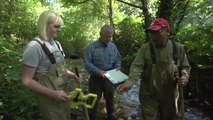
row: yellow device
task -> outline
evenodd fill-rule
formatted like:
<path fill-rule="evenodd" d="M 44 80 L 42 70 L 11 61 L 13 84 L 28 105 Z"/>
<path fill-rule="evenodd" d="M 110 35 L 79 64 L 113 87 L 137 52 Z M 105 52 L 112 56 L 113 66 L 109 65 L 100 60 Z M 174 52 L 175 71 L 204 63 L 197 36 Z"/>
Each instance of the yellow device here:
<path fill-rule="evenodd" d="M 87 108 L 93 108 L 97 99 L 97 95 L 92 93 L 90 93 L 86 95 L 85 96 L 82 92 L 82 89 L 78 88 L 77 87 L 74 91 L 70 92 L 68 96 L 69 96 L 70 100 L 70 104 L 71 108 L 73 108 L 77 109 L 79 105 L 82 105 L 86 107 Z"/>

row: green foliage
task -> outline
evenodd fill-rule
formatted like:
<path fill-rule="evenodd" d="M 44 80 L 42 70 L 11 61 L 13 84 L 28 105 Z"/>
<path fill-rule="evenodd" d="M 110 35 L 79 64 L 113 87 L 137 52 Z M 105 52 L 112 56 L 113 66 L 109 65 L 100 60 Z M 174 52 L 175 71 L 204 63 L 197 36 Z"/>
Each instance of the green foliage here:
<path fill-rule="evenodd" d="M 213 54 L 212 50 L 213 46 L 213 42 L 211 39 L 213 36 L 212 34 L 210 34 L 212 30 L 212 27 L 207 27 L 205 28 L 195 28 L 187 31 L 186 29 L 185 33 L 183 33 L 184 31 L 183 29 L 181 33 L 182 37 L 180 36 L 181 39 L 184 40 L 184 43 L 187 49 L 187 51 L 189 54 L 189 60 L 192 64 L 196 64 L 196 66 L 194 66 L 202 69 L 205 68 L 212 68 L 213 66 L 210 64 L 209 64 L 213 59 Z"/>
<path fill-rule="evenodd" d="M 83 55 L 85 47 L 93 40 L 99 37 L 99 32 L 97 32 L 100 28 L 105 22 L 105 20 L 104 20 L 101 22 L 99 21 L 104 15 L 101 14 L 97 16 L 93 14 L 96 13 L 92 10 L 96 9 L 94 7 L 95 3 L 93 2 L 89 2 L 89 4 L 81 4 L 77 6 L 70 6 L 67 10 L 63 12 L 64 26 L 62 29 L 62 30 L 58 37 L 64 49 L 65 53 L 67 56 L 67 57 L 74 54 Z M 101 11 L 100 9 L 97 11 Z"/>
<path fill-rule="evenodd" d="M 40 13 L 45 10 L 50 9 L 55 11 L 61 15 L 65 24 L 62 28 L 62 30 L 57 39 L 60 41 L 67 57 L 74 54 L 83 55 L 85 47 L 91 42 L 99 37 L 99 31 L 102 25 L 109 22 L 108 0 L 25 0 L 2 0 L 0 6 L 0 12 L 1 16 L 0 21 L 0 32 L 2 36 L 0 36 L 0 82 L 0 115 L 3 115 L 5 119 L 26 120 L 36 118 L 39 114 L 34 101 L 32 93 L 23 86 L 21 82 L 21 65 L 20 61 L 22 52 L 22 47 L 37 34 L 36 26 L 36 22 Z M 212 50 L 213 46 L 212 40 L 213 16 L 212 17 L 213 9 L 212 10 L 213 0 L 194 0 L 190 2 L 187 13 L 180 25 L 180 32 L 176 33 L 180 39 L 181 43 L 185 45 L 190 63 L 193 67 L 205 69 L 209 68 L 213 68 L 212 62 L 213 58 L 213 54 Z M 145 42 L 144 23 L 144 16 L 141 16 L 141 9 L 133 7 L 117 1 L 113 1 L 113 22 L 115 29 L 114 41 L 120 51 L 122 58 L 122 67 L 126 73 L 128 73 L 129 67 L 136 55 L 138 50 L 143 42 Z M 181 1 L 176 0 L 178 3 L 174 6 L 171 17 L 173 28 L 178 26 L 174 24 L 178 22 L 183 12 L 179 11 L 184 9 L 184 2 L 182 5 Z M 156 17 L 157 12 L 160 2 L 159 0 L 150 0 L 147 8 L 152 17 Z M 138 0 L 125 0 L 128 2 L 138 6 L 143 6 Z M 56 1 L 54 2 L 46 2 L 48 1 Z"/>
<path fill-rule="evenodd" d="M 213 20 L 212 12 L 213 12 L 212 8 L 213 2 L 210 0 L 199 4 L 197 3 L 191 3 L 190 11 L 184 21 L 182 25 L 182 28 L 178 35 L 181 41 L 185 46 L 189 55 L 189 60 L 193 66 L 194 67 L 202 69 L 209 68 L 213 68 L 213 64 L 209 64 L 213 59 L 213 53 L 212 49 L 213 47 L 213 43 L 212 39 L 213 35 L 212 36 L 213 27 L 212 18 Z"/>
<path fill-rule="evenodd" d="M 17 36 L 19 38 L 23 39 L 27 39 L 31 38 L 32 35 L 35 35 L 35 24 L 34 20 L 36 16 L 35 15 L 37 14 L 34 14 L 30 13 L 35 11 L 29 11 L 30 9 L 28 5 L 29 5 L 33 6 L 34 4 L 35 3 L 29 0 L 22 1 L 20 0 L 14 1 L 16 0 L 7 1 L 9 0 L 4 0 L 1 2 L 0 9 L 1 16 L 0 21 L 1 21 L 0 25 L 1 27 L 0 32 L 6 37 L 10 37 L 13 35 Z"/>
<path fill-rule="evenodd" d="M 82 13 L 78 15 L 82 15 L 80 16 L 84 18 L 87 17 L 97 17 L 103 19 L 101 20 L 106 19 L 107 19 L 108 14 L 108 10 L 107 5 L 108 7 L 108 1 L 104 0 L 61 0 L 62 4 L 67 8 L 71 8 L 75 7 L 79 8 L 79 9 L 81 12 Z"/>
<path fill-rule="evenodd" d="M 0 62 L 0 73 L 1 71 L 0 78 L 0 83 L 1 81 L 0 88 L 0 101 L 2 104 L 0 108 L 0 114 L 4 116 L 5 119 L 15 119 L 26 120 L 31 119 L 32 115 L 32 112 L 30 112 L 35 105 L 35 104 L 32 99 L 32 94 L 23 86 L 21 81 L 20 78 L 21 65 L 20 60 L 21 56 L 20 54 L 21 50 L 19 46 L 21 45 L 17 44 L 13 44 L 17 41 L 16 40 L 15 38 L 5 39 L 4 37 L 0 37 L 0 46 L 2 46 L 0 49 L 0 53 L 1 57 Z"/>
<path fill-rule="evenodd" d="M 118 48 L 122 57 L 122 63 L 124 63 L 122 67 L 126 69 L 124 71 L 128 72 L 130 65 L 134 59 L 138 50 L 145 40 L 145 36 L 144 31 L 142 28 L 142 24 L 143 24 L 139 18 L 138 20 L 136 19 L 127 18 L 115 26 L 116 33 L 115 36 L 114 41 Z"/>

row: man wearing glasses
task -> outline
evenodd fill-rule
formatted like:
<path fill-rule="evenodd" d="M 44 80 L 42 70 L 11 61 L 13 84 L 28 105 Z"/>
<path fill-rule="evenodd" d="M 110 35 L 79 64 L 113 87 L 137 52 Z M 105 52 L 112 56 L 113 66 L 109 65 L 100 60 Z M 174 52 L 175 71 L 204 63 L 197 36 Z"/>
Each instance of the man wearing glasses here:
<path fill-rule="evenodd" d="M 178 89 L 178 85 L 183 86 L 187 86 L 190 70 L 190 66 L 187 59 L 183 46 L 178 43 L 174 41 L 169 37 L 170 33 L 170 25 L 167 20 L 162 18 L 157 18 L 146 30 L 150 36 L 150 41 L 142 45 L 137 55 L 130 68 L 129 80 L 128 80 L 117 88 L 118 93 L 122 94 L 124 92 L 128 91 L 131 87 L 137 80 L 141 79 L 140 86 L 139 97 L 142 109 L 143 120 L 177 120 L 177 107 Z M 181 72 L 182 76 L 178 76 Z M 178 68 L 181 68 L 180 71 L 178 71 Z"/>

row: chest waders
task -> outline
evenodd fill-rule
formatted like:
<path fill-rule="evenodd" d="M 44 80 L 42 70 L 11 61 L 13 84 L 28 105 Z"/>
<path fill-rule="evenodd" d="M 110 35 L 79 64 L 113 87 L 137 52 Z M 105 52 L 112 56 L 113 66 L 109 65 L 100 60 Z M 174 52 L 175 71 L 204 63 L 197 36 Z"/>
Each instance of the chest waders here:
<path fill-rule="evenodd" d="M 40 41 L 36 40 L 41 45 L 43 50 L 48 57 L 49 57 L 52 64 L 51 65 L 47 74 L 48 75 L 42 75 L 34 78 L 38 81 L 37 82 L 44 86 L 54 90 L 63 90 L 67 93 L 68 92 L 67 83 L 68 85 L 67 80 L 68 80 L 66 74 L 65 75 L 65 70 L 62 63 L 56 63 L 55 59 L 52 53 L 51 54 L 49 50 L 47 47 L 45 48 L 46 45 L 41 43 Z M 52 98 L 38 93 L 35 93 L 36 100 L 42 116 L 42 120 L 70 120 L 70 110 L 69 103 L 67 102 L 59 102 Z"/>
<path fill-rule="evenodd" d="M 153 45 L 152 43 L 148 44 L 150 45 L 151 61 L 144 61 L 146 62 L 145 67 L 145 69 L 141 76 L 142 77 L 142 81 L 141 81 L 139 97 L 140 97 L 140 101 L 142 108 L 143 116 L 144 120 L 177 120 L 177 103 L 176 99 L 178 96 L 178 87 L 176 83 L 175 76 L 175 75 L 178 71 L 177 66 L 177 59 L 178 61 L 177 53 L 177 49 L 174 43 L 173 44 L 173 59 L 169 60 L 156 60 L 156 56 Z"/>

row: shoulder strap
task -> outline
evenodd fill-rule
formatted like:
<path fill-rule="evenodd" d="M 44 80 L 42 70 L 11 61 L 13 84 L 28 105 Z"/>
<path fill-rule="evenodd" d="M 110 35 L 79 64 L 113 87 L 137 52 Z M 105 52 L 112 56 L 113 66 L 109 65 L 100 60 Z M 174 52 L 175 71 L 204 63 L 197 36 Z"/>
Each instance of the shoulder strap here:
<path fill-rule="evenodd" d="M 43 50 L 50 60 L 52 64 L 56 63 L 55 57 L 54 56 L 49 50 L 45 44 L 40 42 L 39 40 L 35 39 L 34 40 L 36 41 L 40 44 Z"/>
<path fill-rule="evenodd" d="M 59 41 L 55 41 L 56 44 L 60 51 L 61 51 L 62 55 L 64 55 L 64 52 L 61 48 L 58 42 Z"/>
<path fill-rule="evenodd" d="M 176 65 L 177 65 L 178 58 L 177 49 L 177 45 L 176 45 L 174 40 L 171 40 L 173 49 L 173 59 Z M 155 53 L 153 44 L 150 42 L 149 43 L 150 48 L 152 63 L 155 64 L 156 64 L 156 54 Z"/>
<path fill-rule="evenodd" d="M 150 42 L 149 41 L 150 50 L 151 54 L 152 64 L 156 64 L 156 54 L 155 53 L 153 44 Z"/>
<path fill-rule="evenodd" d="M 170 40 L 172 41 L 173 53 L 173 59 L 175 63 L 176 66 L 177 64 L 178 58 L 177 49 L 177 45 L 176 45 L 174 40 Z"/>

